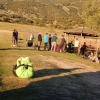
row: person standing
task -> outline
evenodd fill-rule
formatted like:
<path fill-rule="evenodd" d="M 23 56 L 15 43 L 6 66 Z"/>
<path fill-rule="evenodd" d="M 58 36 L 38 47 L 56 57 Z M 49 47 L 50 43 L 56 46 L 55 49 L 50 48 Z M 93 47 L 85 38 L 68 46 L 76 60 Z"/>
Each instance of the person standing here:
<path fill-rule="evenodd" d="M 16 46 L 17 41 L 16 40 L 16 31 L 15 28 L 12 34 L 12 45 L 15 46 Z"/>
<path fill-rule="evenodd" d="M 51 49 L 51 40 L 52 38 L 50 33 L 49 35 L 48 46 L 48 51 L 52 50 Z"/>
<path fill-rule="evenodd" d="M 16 37 L 15 35 L 16 42 L 16 46 L 18 46 L 18 32 L 15 28 Z"/>
<path fill-rule="evenodd" d="M 76 54 L 80 53 L 78 52 L 79 44 L 80 44 L 78 38 L 76 38 L 74 45 L 74 53 Z"/>
<path fill-rule="evenodd" d="M 61 52 L 63 52 L 65 49 L 66 41 L 64 37 L 64 35 L 62 35 L 61 38 L 61 42 L 60 42 L 58 51 Z"/>
<path fill-rule="evenodd" d="M 45 51 L 48 45 L 48 33 L 46 33 L 46 35 L 44 37 L 44 49 Z"/>
<path fill-rule="evenodd" d="M 52 38 L 52 41 L 51 52 L 52 50 L 55 51 L 57 43 L 57 40 L 58 38 L 56 33 Z"/>
<path fill-rule="evenodd" d="M 38 50 L 40 50 L 40 48 L 42 41 L 42 36 L 40 32 L 38 35 Z"/>
<path fill-rule="evenodd" d="M 87 47 L 86 42 L 84 42 L 84 43 L 80 49 L 80 54 L 84 55 L 85 52 Z"/>

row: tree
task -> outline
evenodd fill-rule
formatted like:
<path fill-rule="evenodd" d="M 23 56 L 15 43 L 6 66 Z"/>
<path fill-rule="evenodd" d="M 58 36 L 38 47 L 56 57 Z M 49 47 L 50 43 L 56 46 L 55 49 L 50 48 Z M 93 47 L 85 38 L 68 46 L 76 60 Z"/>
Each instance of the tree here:
<path fill-rule="evenodd" d="M 84 5 L 83 14 L 82 12 L 82 17 L 85 21 L 85 22 L 87 25 L 88 26 L 93 29 L 100 31 L 100 25 L 99 27 L 100 23 L 100 0 L 91 0 L 87 1 Z"/>

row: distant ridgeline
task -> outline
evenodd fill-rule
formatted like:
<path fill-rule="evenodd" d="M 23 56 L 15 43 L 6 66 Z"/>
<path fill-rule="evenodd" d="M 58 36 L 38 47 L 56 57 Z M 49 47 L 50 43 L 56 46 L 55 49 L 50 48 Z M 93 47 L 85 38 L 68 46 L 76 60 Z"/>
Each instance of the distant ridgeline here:
<path fill-rule="evenodd" d="M 74 26 L 83 26 L 83 23 L 85 26 L 85 22 L 82 18 L 82 13 L 83 9 L 82 4 L 83 6 L 85 2 L 89 0 L 2 0 L 0 7 L 0 21 L 12 23 L 28 24 L 40 26 L 51 27 L 62 29 L 68 29 L 73 27 Z M 7 2 L 8 1 L 10 2 Z"/>

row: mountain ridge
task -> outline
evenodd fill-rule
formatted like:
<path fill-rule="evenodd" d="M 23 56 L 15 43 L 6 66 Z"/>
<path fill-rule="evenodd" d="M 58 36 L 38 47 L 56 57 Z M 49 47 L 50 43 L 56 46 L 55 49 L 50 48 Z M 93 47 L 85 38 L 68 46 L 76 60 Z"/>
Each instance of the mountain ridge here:
<path fill-rule="evenodd" d="M 52 1 L 54 0 L 28 0 L 30 1 L 22 0 L 3 0 L 1 4 L 3 5 L 1 7 L 0 5 L 2 12 L 4 9 L 5 14 L 7 15 L 6 20 L 6 21 L 11 22 L 24 23 L 20 20 L 24 19 L 23 20 L 27 25 L 27 23 L 30 24 L 42 26 L 46 26 L 48 23 L 51 27 L 52 26 L 56 28 L 64 28 L 64 29 L 72 27 L 73 25 L 80 24 L 80 25 L 84 23 L 80 16 L 81 14 L 80 10 L 82 9 L 81 3 L 82 5 L 85 1 L 84 2 L 81 0 L 78 3 L 78 0 L 61 0 L 63 1 L 58 0 Z M 54 26 L 54 21 L 56 21 L 56 23 Z M 16 16 L 14 17 L 12 18 L 12 16 Z M 11 16 L 11 17 L 7 17 L 10 16 Z M 81 5 L 81 9 L 80 7 Z M 2 14 L 1 12 L 0 14 Z"/>

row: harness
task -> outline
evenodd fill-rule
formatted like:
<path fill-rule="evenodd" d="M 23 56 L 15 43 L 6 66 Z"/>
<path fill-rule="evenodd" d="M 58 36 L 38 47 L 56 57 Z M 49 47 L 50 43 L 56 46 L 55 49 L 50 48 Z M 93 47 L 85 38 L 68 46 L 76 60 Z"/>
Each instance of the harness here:
<path fill-rule="evenodd" d="M 13 66 L 13 72 L 15 76 L 17 76 L 16 73 L 16 69 L 17 69 L 22 66 L 24 66 L 27 70 L 29 66 L 30 67 L 31 67 L 33 66 L 22 64 L 21 63 L 18 67 L 17 64 L 16 64 L 14 65 Z"/>

